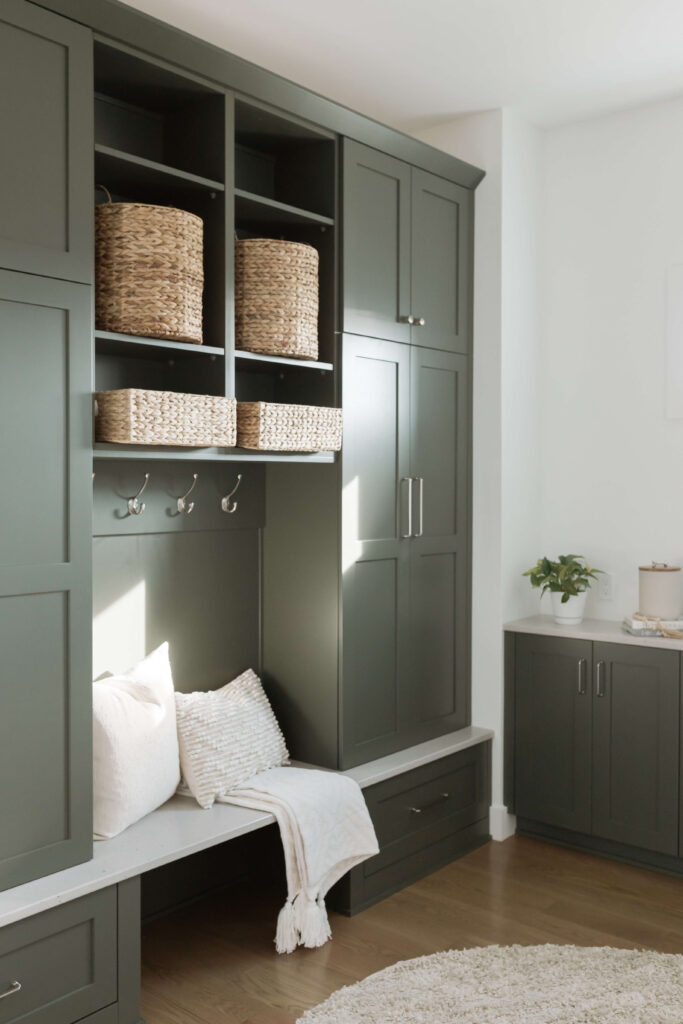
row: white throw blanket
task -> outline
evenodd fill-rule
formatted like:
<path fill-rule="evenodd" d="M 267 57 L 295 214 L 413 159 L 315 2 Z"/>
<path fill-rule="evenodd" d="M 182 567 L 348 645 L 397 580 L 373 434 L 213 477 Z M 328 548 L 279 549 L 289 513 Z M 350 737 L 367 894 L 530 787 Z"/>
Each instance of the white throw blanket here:
<path fill-rule="evenodd" d="M 310 949 L 323 945 L 331 936 L 324 899 L 329 888 L 354 866 L 379 852 L 376 836 L 360 787 L 354 780 L 336 773 L 289 767 L 279 767 L 257 774 L 242 786 L 220 798 L 220 802 L 235 804 L 272 813 L 278 821 L 285 857 L 288 897 L 278 917 L 275 944 L 278 953 L 290 953 L 300 944 Z"/>

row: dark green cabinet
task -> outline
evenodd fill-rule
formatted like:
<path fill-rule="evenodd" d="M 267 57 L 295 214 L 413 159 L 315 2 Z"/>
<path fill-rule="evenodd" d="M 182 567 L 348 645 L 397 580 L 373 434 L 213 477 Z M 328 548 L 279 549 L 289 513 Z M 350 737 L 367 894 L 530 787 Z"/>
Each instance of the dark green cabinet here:
<path fill-rule="evenodd" d="M 515 720 L 515 810 L 520 817 L 582 832 L 591 831 L 591 643 L 587 641 L 531 636 L 517 638 L 515 668 L 516 713 Z"/>
<path fill-rule="evenodd" d="M 92 280 L 92 183 L 93 121 L 92 35 L 88 29 L 21 0 L 4 0 L 0 9 L 0 181 L 0 267 L 87 283 Z"/>
<path fill-rule="evenodd" d="M 515 636 L 513 677 L 508 684 L 513 693 L 512 723 L 505 740 L 513 746 L 506 759 L 513 775 L 512 793 L 515 810 L 525 829 L 539 825 L 578 833 L 609 845 L 603 849 L 641 850 L 676 858 L 679 854 L 680 653 L 635 645 L 524 634 Z"/>
<path fill-rule="evenodd" d="M 595 642 L 593 649 L 593 802 L 592 831 L 594 835 L 675 856 L 678 851 L 679 670 L 679 656 L 676 652 Z"/>
<path fill-rule="evenodd" d="M 345 140 L 343 174 L 344 216 L 344 328 L 346 332 L 467 354 L 470 350 L 472 216 L 472 191 L 350 140 Z"/>
<path fill-rule="evenodd" d="M 0 337 L 2 341 L 2 372 L 0 376 L 0 463 L 10 491 L 4 505 L 0 538 L 0 649 L 2 653 L 0 735 L 0 808 L 0 890 L 88 859 L 91 853 L 91 580 L 91 451 L 90 290 L 85 286 L 0 270 Z"/>
<path fill-rule="evenodd" d="M 468 363 L 467 358 L 383 341 L 344 336 L 343 381 L 347 427 L 342 458 L 343 618 L 343 680 L 344 694 L 343 765 L 347 767 L 466 725 L 469 716 L 468 479 Z"/>

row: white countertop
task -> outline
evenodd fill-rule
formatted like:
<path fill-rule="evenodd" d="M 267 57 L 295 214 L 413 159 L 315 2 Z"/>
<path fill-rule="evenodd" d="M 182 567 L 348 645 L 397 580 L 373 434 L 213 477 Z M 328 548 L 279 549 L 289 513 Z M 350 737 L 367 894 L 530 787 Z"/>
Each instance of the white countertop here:
<path fill-rule="evenodd" d="M 209 810 L 203 810 L 190 798 L 175 796 L 161 807 L 112 839 L 95 842 L 92 860 L 0 893 L 0 927 L 46 910 L 97 890 L 274 823 L 273 815 L 228 804 L 216 804 Z M 344 772 L 364 788 L 490 739 L 494 736 L 490 730 L 469 727 Z"/>
<path fill-rule="evenodd" d="M 565 626 L 557 624 L 551 615 L 538 615 L 506 623 L 503 627 L 505 631 L 512 632 L 616 643 L 683 651 L 683 640 L 669 639 L 662 637 L 639 637 L 626 632 L 622 627 L 621 622 L 595 619 L 585 619 L 577 626 Z"/>

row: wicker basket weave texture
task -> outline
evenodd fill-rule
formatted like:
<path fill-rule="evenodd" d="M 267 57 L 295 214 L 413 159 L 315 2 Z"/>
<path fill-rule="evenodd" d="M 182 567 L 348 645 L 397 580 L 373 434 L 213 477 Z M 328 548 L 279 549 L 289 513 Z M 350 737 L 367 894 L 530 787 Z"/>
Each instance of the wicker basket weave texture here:
<path fill-rule="evenodd" d="M 98 330 L 202 344 L 203 238 L 203 223 L 200 217 L 180 209 L 135 203 L 104 203 L 95 208 L 95 318 Z"/>
<path fill-rule="evenodd" d="M 319 259 L 317 250 L 308 244 L 268 239 L 245 239 L 236 241 L 235 264 L 235 316 L 237 348 L 258 353 L 314 360 L 318 359 L 318 312 L 319 302 L 318 269 Z"/>
<path fill-rule="evenodd" d="M 237 402 L 237 437 L 239 446 L 252 449 L 291 451 L 338 451 L 342 446 L 342 410 L 337 408 L 257 402 Z"/>
<path fill-rule="evenodd" d="M 236 443 L 236 399 L 219 396 L 200 395 L 138 389 L 123 389 L 94 393 L 97 404 L 96 425 L 96 440 L 102 441 L 137 444 L 201 447 L 209 446 L 234 447 Z"/>

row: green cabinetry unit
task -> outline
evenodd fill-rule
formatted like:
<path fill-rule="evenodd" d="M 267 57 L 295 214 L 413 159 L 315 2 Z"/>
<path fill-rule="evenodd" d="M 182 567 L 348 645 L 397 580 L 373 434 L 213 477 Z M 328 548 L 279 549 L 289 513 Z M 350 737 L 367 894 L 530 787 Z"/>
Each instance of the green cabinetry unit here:
<path fill-rule="evenodd" d="M 470 352 L 472 195 L 469 189 L 350 140 L 345 140 L 343 168 L 344 206 L 344 328 L 347 332 L 465 353 Z"/>
<path fill-rule="evenodd" d="M 680 655 L 679 651 L 586 639 L 511 633 L 507 634 L 509 672 L 506 681 L 507 723 L 506 749 L 508 803 L 516 813 L 521 831 L 528 831 L 677 870 L 683 870 L 679 843 L 680 729 Z"/>

